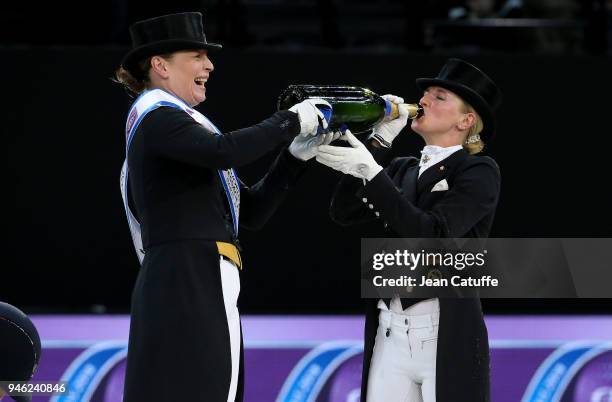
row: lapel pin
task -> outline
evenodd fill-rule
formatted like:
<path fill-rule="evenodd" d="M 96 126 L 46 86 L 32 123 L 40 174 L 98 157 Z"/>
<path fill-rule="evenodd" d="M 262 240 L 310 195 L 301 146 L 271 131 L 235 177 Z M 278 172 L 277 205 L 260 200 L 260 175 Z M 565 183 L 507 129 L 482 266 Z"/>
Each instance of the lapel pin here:
<path fill-rule="evenodd" d="M 441 165 L 439 168 L 440 171 L 444 171 L 445 170 L 445 166 Z"/>

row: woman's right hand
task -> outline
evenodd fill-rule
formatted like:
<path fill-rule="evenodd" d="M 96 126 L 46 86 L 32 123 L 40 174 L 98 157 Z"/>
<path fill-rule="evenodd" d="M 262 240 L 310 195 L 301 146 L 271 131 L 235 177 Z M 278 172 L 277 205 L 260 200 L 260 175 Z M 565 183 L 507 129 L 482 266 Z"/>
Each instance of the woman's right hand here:
<path fill-rule="evenodd" d="M 383 120 L 374 126 L 372 133 L 370 139 L 376 135 L 380 136 L 389 146 L 407 124 L 409 113 L 404 107 L 398 107 L 399 117 L 392 120 Z M 398 105 L 404 103 L 404 98 L 388 94 L 381 97 L 387 101 L 394 103 Z"/>
<path fill-rule="evenodd" d="M 328 122 L 325 118 L 319 107 L 323 107 L 332 109 L 331 105 L 326 101 L 322 99 L 307 99 L 289 108 L 289 111 L 296 113 L 297 112 L 301 127 L 300 134 L 304 136 L 313 135 L 317 135 L 318 130 L 320 124 L 324 130 L 328 128 Z"/>

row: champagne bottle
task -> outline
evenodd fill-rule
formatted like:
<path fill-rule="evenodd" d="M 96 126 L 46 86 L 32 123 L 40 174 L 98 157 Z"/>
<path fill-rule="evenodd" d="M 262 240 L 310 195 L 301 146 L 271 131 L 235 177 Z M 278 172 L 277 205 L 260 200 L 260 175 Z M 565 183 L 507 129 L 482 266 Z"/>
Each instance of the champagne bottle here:
<path fill-rule="evenodd" d="M 329 102 L 333 109 L 329 123 L 329 129 L 334 131 L 349 128 L 355 135 L 371 130 L 375 124 L 384 119 L 395 119 L 399 116 L 398 105 L 387 101 L 380 96 L 368 89 L 352 86 L 330 85 L 291 85 L 280 94 L 278 101 L 278 110 L 285 110 L 298 103 L 310 98 L 321 98 Z M 421 116 L 423 112 L 422 107 L 417 104 L 401 104 L 399 107 L 404 107 L 408 110 L 409 118 L 413 119 Z"/>

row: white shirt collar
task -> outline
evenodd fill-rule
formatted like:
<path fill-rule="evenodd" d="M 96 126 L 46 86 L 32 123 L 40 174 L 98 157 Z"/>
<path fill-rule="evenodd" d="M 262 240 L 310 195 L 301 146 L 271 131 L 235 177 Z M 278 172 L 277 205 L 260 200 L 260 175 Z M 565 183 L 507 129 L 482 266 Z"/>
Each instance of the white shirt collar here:
<path fill-rule="evenodd" d="M 462 145 L 458 145 L 447 147 L 443 147 L 432 145 L 426 145 L 421 152 L 421 159 L 419 165 L 419 177 L 425 170 L 447 158 L 454 153 L 462 149 Z"/>

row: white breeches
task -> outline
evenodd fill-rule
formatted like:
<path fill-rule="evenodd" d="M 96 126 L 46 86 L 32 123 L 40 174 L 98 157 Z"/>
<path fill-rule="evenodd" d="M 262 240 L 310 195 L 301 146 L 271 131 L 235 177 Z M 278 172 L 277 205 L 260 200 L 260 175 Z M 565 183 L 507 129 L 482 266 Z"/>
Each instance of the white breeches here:
<path fill-rule="evenodd" d="M 400 313 L 390 311 L 385 307 L 380 309 L 379 322 L 368 379 L 367 402 L 435 402 L 436 357 L 439 320 L 439 299 L 428 299 L 412 306 Z"/>
<path fill-rule="evenodd" d="M 227 402 L 234 402 L 236 397 L 238 378 L 240 366 L 240 347 L 241 341 L 239 312 L 237 306 L 237 302 L 240 291 L 240 280 L 238 268 L 231 262 L 220 256 L 220 268 L 225 309 L 230 336 L 231 356 L 231 379 Z"/>

